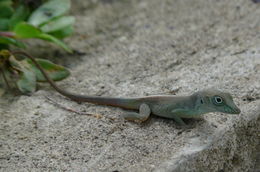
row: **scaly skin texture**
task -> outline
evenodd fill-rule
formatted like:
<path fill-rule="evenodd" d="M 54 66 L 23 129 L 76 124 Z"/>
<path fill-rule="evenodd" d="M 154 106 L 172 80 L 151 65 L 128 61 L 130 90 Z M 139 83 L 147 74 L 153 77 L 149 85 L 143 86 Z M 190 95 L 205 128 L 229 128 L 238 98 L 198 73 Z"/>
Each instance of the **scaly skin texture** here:
<path fill-rule="evenodd" d="M 138 121 L 145 121 L 152 114 L 163 117 L 174 119 L 177 123 L 181 125 L 186 125 L 182 119 L 183 118 L 195 118 L 200 116 L 206 113 L 213 112 L 219 112 L 231 114 L 239 114 L 241 111 L 235 104 L 232 97 L 229 93 L 222 92 L 214 89 L 206 89 L 195 93 L 189 96 L 152 96 L 133 98 L 127 98 L 105 97 L 94 96 L 80 95 L 74 94 L 61 89 L 52 81 L 48 75 L 33 57 L 23 52 L 15 52 L 12 54 L 20 54 L 30 58 L 43 74 L 52 87 L 58 92 L 64 96 L 68 97 L 72 100 L 79 102 L 87 102 L 101 105 L 105 105 L 123 108 L 126 109 L 139 110 L 139 113 L 134 112 L 130 112 L 123 115 L 125 119 L 129 120 Z"/>

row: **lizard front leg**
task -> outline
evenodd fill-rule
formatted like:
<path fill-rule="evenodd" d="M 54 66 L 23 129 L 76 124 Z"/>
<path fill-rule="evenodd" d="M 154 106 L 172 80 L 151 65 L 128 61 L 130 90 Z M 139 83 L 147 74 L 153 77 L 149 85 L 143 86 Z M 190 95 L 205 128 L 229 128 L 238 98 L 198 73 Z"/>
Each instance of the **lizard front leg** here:
<path fill-rule="evenodd" d="M 175 109 L 171 111 L 171 118 L 172 118 L 180 125 L 186 126 L 184 125 L 186 125 L 184 121 L 181 119 L 180 114 L 187 113 L 187 111 L 183 109 Z"/>
<path fill-rule="evenodd" d="M 132 121 L 142 122 L 146 121 L 149 117 L 151 113 L 151 109 L 150 108 L 147 104 L 144 103 L 140 105 L 139 109 L 139 113 L 133 112 L 129 112 L 122 115 L 124 118 L 124 119 Z"/>
<path fill-rule="evenodd" d="M 179 125 L 186 126 L 186 124 L 181 118 L 176 115 L 174 115 L 173 118 Z"/>

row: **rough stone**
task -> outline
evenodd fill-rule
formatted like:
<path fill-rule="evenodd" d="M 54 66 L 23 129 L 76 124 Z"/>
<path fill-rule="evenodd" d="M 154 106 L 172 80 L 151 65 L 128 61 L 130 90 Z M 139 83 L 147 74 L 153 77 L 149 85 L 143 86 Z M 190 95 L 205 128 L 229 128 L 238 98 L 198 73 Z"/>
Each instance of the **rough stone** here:
<path fill-rule="evenodd" d="M 9 93 L 0 97 L 0 171 L 141 171 L 169 171 L 173 172 L 190 171 L 259 171 L 259 161 L 260 97 L 260 14 L 259 5 L 247 0 L 228 1 L 220 0 L 216 1 L 192 0 L 147 0 L 117 1 L 113 0 L 87 1 L 74 0 L 72 14 L 76 16 L 75 34 L 65 40 L 77 53 L 67 54 L 53 45 L 37 41 L 28 42 L 30 47 L 27 51 L 35 56 L 48 58 L 57 63 L 65 65 L 71 69 L 71 77 L 59 83 L 60 87 L 79 93 L 106 96 L 137 96 L 155 94 L 188 94 L 201 89 L 212 87 L 231 92 L 242 111 L 240 115 L 230 115 L 218 113 L 206 114 L 202 120 L 188 120 L 189 128 L 178 127 L 173 120 L 165 119 L 154 116 L 142 125 L 124 121 L 119 116 L 125 110 L 103 106 L 98 106 L 85 103 L 78 104 L 61 96 L 46 84 L 41 84 L 38 91 L 30 96 L 15 96 Z M 46 96 L 63 106 L 81 112 L 97 114 L 102 114 L 103 118 L 96 118 L 89 116 L 72 113 L 54 105 Z"/>

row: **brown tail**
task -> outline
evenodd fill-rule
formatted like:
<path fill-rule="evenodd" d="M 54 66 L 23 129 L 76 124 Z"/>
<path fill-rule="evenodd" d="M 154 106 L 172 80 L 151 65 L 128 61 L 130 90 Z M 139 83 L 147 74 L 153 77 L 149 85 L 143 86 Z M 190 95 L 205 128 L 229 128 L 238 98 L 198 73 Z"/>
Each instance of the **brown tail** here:
<path fill-rule="evenodd" d="M 69 98 L 72 100 L 79 102 L 86 102 L 103 105 L 107 105 L 112 106 L 119 107 L 127 109 L 136 109 L 136 103 L 135 99 L 129 99 L 108 97 L 90 96 L 74 94 L 64 90 L 58 87 L 55 83 L 49 76 L 45 71 L 39 64 L 35 59 L 35 58 L 25 52 L 21 51 L 14 51 L 16 52 L 12 52 L 12 54 L 16 54 L 25 56 L 32 60 L 32 61 L 42 73 L 51 86 L 58 92 L 64 96 Z"/>

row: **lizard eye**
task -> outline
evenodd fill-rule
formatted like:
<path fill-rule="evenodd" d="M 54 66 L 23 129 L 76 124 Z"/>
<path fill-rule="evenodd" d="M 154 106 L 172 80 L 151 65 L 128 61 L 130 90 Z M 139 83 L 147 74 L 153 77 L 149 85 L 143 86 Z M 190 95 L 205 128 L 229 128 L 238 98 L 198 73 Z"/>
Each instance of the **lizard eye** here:
<path fill-rule="evenodd" d="M 219 96 L 215 96 L 214 99 L 214 103 L 218 105 L 222 104 L 223 103 L 223 99 Z"/>

